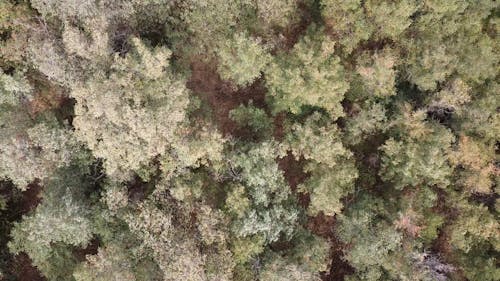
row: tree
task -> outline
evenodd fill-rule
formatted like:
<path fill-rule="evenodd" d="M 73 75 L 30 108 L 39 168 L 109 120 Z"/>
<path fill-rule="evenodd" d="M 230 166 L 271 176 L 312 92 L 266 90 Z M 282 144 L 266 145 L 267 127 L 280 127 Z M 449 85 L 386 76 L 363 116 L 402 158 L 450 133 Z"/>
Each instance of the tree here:
<path fill-rule="evenodd" d="M 178 171 L 188 168 L 210 167 L 216 174 L 223 165 L 224 157 L 223 151 L 226 141 L 227 141 L 215 127 L 214 125 L 206 122 L 200 122 L 200 120 L 193 120 L 189 122 L 179 124 L 179 128 L 176 133 L 172 136 L 171 150 L 160 158 L 161 169 L 164 174 L 169 175 L 175 174 Z"/>
<path fill-rule="evenodd" d="M 112 280 L 137 281 L 132 269 L 132 263 L 124 249 L 116 245 L 110 245 L 105 248 L 99 248 L 99 251 L 97 255 L 88 256 L 87 261 L 78 268 L 77 268 L 73 274 L 77 281 Z"/>
<path fill-rule="evenodd" d="M 316 215 L 320 212 L 332 216 L 341 213 L 343 206 L 340 200 L 356 190 L 354 184 L 358 176 L 358 172 L 353 162 L 345 161 L 342 165 L 337 165 L 332 168 L 322 165 L 312 164 L 305 167 L 305 171 L 311 173 L 311 177 L 304 183 L 298 186 L 300 191 L 308 193 L 311 201 L 308 210 L 309 214 Z"/>
<path fill-rule="evenodd" d="M 199 1 L 193 0 L 188 0 L 181 4 L 180 18 L 181 22 L 186 25 L 188 34 L 195 40 L 188 39 L 191 47 L 195 53 L 202 53 L 206 51 L 214 51 L 218 43 L 222 42 L 226 39 L 231 37 L 233 30 L 237 28 L 238 21 L 242 19 L 251 2 L 250 0 L 242 0 L 227 2 L 226 1 L 208 0 Z"/>
<path fill-rule="evenodd" d="M 340 62 L 340 58 L 334 55 L 334 47 L 335 43 L 327 37 L 321 29 L 311 27 L 304 37 L 296 44 L 291 52 L 282 54 L 275 59 L 265 71 L 265 76 L 267 85 L 269 92 L 269 97 L 272 102 L 274 112 L 289 111 L 295 114 L 300 113 L 303 106 L 314 106 L 321 107 L 328 110 L 333 120 L 343 115 L 340 102 L 343 100 L 344 94 L 349 88 L 349 84 L 345 78 L 344 69 Z"/>
<path fill-rule="evenodd" d="M 498 267 L 495 266 L 496 260 L 495 256 L 498 254 L 500 247 L 498 229 L 498 222 L 493 214 L 483 205 L 471 204 L 462 198 L 458 197 L 455 204 L 461 215 L 452 223 L 450 235 L 451 241 L 455 246 L 454 251 L 455 257 L 465 271 L 465 276 L 471 280 L 494 280 L 499 272 Z"/>
<path fill-rule="evenodd" d="M 468 192 L 487 193 L 491 193 L 491 188 L 493 184 L 493 179 L 496 174 L 498 174 L 494 165 L 494 149 L 491 145 L 489 147 L 466 136 L 463 136 L 459 139 L 458 150 L 451 154 L 451 160 L 454 165 L 461 168 L 457 170 L 460 179 L 456 182 L 463 185 Z"/>
<path fill-rule="evenodd" d="M 294 0 L 290 0 L 278 1 L 274 0 L 270 1 L 262 0 L 254 0 L 253 6 L 255 7 L 259 23 L 264 27 L 271 28 L 276 27 L 285 27 L 291 23 L 293 23 L 297 17 L 298 1 Z"/>
<path fill-rule="evenodd" d="M 411 32 L 415 32 L 419 35 L 415 39 L 411 37 L 401 40 L 408 50 L 405 64 L 410 80 L 424 90 L 434 90 L 439 82 L 442 82 L 455 71 L 466 74 L 463 76 L 475 81 L 484 81 L 493 70 L 493 66 L 498 59 L 492 52 L 491 45 L 493 43 L 489 37 L 481 31 L 482 21 L 486 19 L 492 11 L 494 3 L 488 0 L 475 2 L 459 1 L 452 1 L 448 3 L 433 1 L 425 2 L 420 9 L 422 13 L 417 16 L 411 28 Z M 470 43 L 476 47 L 472 51 Z M 472 20 L 470 15 L 474 15 Z"/>
<path fill-rule="evenodd" d="M 15 223 L 11 233 L 12 239 L 8 245 L 11 252 L 15 254 L 26 252 L 32 260 L 34 265 L 50 280 L 68 280 L 76 264 L 76 260 L 72 253 L 72 247 L 85 247 L 93 237 L 93 223 L 91 219 L 91 206 L 89 201 L 85 196 L 84 192 L 88 182 L 84 181 L 85 177 L 79 172 L 86 170 L 78 166 L 71 167 L 59 170 L 58 172 L 45 187 L 43 195 L 43 202 L 35 209 L 34 213 L 23 217 L 22 221 Z"/>
<path fill-rule="evenodd" d="M 481 247 L 484 243 L 493 245 L 491 246 L 498 252 L 500 248 L 500 237 L 498 231 L 499 226 L 493 215 L 488 210 L 486 206 L 471 204 L 462 200 L 457 204 L 462 215 L 460 218 L 453 223 L 453 229 L 451 233 L 451 242 L 455 245 L 458 250 L 468 253 L 476 247 Z"/>
<path fill-rule="evenodd" d="M 0 107 L 2 111 L 0 115 L 0 130 L 2 137 L 0 141 L 1 145 L 0 152 L 0 176 L 12 180 L 20 190 L 26 190 L 28 184 L 38 179 L 42 181 L 50 177 L 55 170 L 69 165 L 72 159 L 77 158 L 82 148 L 77 142 L 73 134 L 65 125 L 61 126 L 56 119 L 50 112 L 34 120 L 25 105 L 33 99 L 33 89 L 26 79 L 18 73 L 12 76 L 1 73 L 0 84 Z"/>
<path fill-rule="evenodd" d="M 365 196 L 349 209 L 346 214 L 340 216 L 340 224 L 338 230 L 339 237 L 345 243 L 353 243 L 353 247 L 345 253 L 345 258 L 356 270 L 355 276 L 360 280 L 395 280 L 398 272 L 388 273 L 392 266 L 393 253 L 397 253 L 401 251 L 402 235 L 395 230 L 387 221 L 387 212 L 384 208 L 381 200 L 369 196 Z"/>
<path fill-rule="evenodd" d="M 499 128 L 500 120 L 500 113 L 495 110 L 500 106 L 497 94 L 499 87 L 498 83 L 494 82 L 491 82 L 484 85 L 479 91 L 477 97 L 467 104 L 467 110 L 457 110 L 457 130 L 459 130 L 468 136 L 476 137 L 488 146 L 494 145 L 496 138 L 500 132 Z"/>
<path fill-rule="evenodd" d="M 259 273 L 260 280 L 272 280 L 281 281 L 290 280 L 297 281 L 301 280 L 308 281 L 317 281 L 321 280 L 321 279 L 318 273 L 314 273 L 304 270 L 301 265 L 288 262 L 281 257 L 277 255 L 271 255 L 269 258 L 269 262 L 264 266 L 260 274 Z"/>
<path fill-rule="evenodd" d="M 360 76 L 365 90 L 370 96 L 372 95 L 376 97 L 384 97 L 391 96 L 396 94 L 395 84 L 396 76 L 396 71 L 394 70 L 396 59 L 396 57 L 391 50 L 386 49 L 379 53 L 375 53 L 370 58 L 368 54 L 359 57 L 359 61 L 356 70 Z"/>
<path fill-rule="evenodd" d="M 196 247 L 196 243 L 192 236 L 188 235 L 183 235 L 182 229 L 176 229 L 172 224 L 172 215 L 164 212 L 160 209 L 151 204 L 153 202 L 148 202 L 140 205 L 133 213 L 129 213 L 124 218 L 133 233 L 143 241 L 141 247 L 148 252 L 151 257 L 155 260 L 163 274 L 163 280 L 178 280 L 182 279 L 191 280 L 204 280 L 205 276 L 203 267 L 204 259 L 201 255 Z"/>
<path fill-rule="evenodd" d="M 267 116 L 266 112 L 262 109 L 255 106 L 251 102 L 246 106 L 242 104 L 238 107 L 234 109 L 229 112 L 229 118 L 237 123 L 242 127 L 248 128 L 262 136 L 268 136 L 272 129 L 272 119 Z"/>
<path fill-rule="evenodd" d="M 29 46 L 28 39 L 29 32 L 27 32 L 33 17 L 33 12 L 29 7 L 28 3 L 23 2 L 19 3 L 11 1 L 2 1 L 0 4 L 0 32 L 2 35 L 0 39 L 0 67 L 11 67 L 17 65 L 27 65 L 25 58 Z"/>
<path fill-rule="evenodd" d="M 235 208 L 237 213 L 244 213 L 233 220 L 232 230 L 237 237 L 245 237 L 253 235 L 262 235 L 267 243 L 274 242 L 278 240 L 281 236 L 289 237 L 293 234 L 298 217 L 298 211 L 293 202 L 290 189 L 285 182 L 283 175 L 274 159 L 278 151 L 274 143 L 269 142 L 265 142 L 257 146 L 249 148 L 247 152 L 238 153 L 233 156 L 230 161 L 231 169 L 237 173 L 236 176 L 244 188 L 244 193 L 240 189 L 232 194 L 235 196 L 242 196 L 237 201 L 248 206 L 243 212 L 237 204 L 236 208 L 232 206 L 227 206 L 231 209 Z"/>
<path fill-rule="evenodd" d="M 347 120 L 346 125 L 344 137 L 345 139 L 345 143 L 356 145 L 364 140 L 369 137 L 375 135 L 385 132 L 389 126 L 387 118 L 387 111 L 382 103 L 374 103 L 366 102 L 361 110 L 357 115 L 352 117 Z"/>
<path fill-rule="evenodd" d="M 471 99 L 470 95 L 471 87 L 469 86 L 462 80 L 457 78 L 449 82 L 447 86 L 440 91 L 436 93 L 433 99 L 430 103 L 430 108 L 435 107 L 448 109 L 452 111 L 457 111 L 461 110 L 463 105 L 467 104 Z"/>
<path fill-rule="evenodd" d="M 352 156 L 351 152 L 344 147 L 340 138 L 340 132 L 335 124 L 331 124 L 327 118 L 316 112 L 307 118 L 303 124 L 293 124 L 289 130 L 290 131 L 285 137 L 284 144 L 287 149 L 291 151 L 295 158 L 298 160 L 303 157 L 307 160 L 313 160 L 318 163 L 325 164 L 326 166 L 333 167 L 339 164 L 341 160 L 348 159 Z"/>
<path fill-rule="evenodd" d="M 310 214 L 315 215 L 322 211 L 327 215 L 333 215 L 340 212 L 342 208 L 340 200 L 354 190 L 354 182 L 358 175 L 356 168 L 352 159 L 352 153 L 344 147 L 340 139 L 340 132 L 336 125 L 327 123 L 326 119 L 316 112 L 307 118 L 303 124 L 292 124 L 290 131 L 285 137 L 284 145 L 295 157 L 298 161 L 301 157 L 310 161 L 304 168 L 304 172 L 310 173 L 311 177 L 298 187 L 301 192 L 309 193 L 311 201 L 308 210 Z"/>
<path fill-rule="evenodd" d="M 286 253 L 287 258 L 297 264 L 299 264 L 306 270 L 312 273 L 323 272 L 328 270 L 331 260 L 329 253 L 329 241 L 312 233 L 308 230 L 299 228 L 296 236 L 292 240 L 294 243 L 294 247 L 290 251 Z"/>
<path fill-rule="evenodd" d="M 411 0 L 397 1 L 377 1 L 369 0 L 364 3 L 366 13 L 374 23 L 376 34 L 380 37 L 396 38 L 408 28 L 412 22 L 411 17 L 417 10 L 418 6 L 418 1 Z"/>
<path fill-rule="evenodd" d="M 168 70 L 168 62 L 171 52 L 163 47 L 151 51 L 137 38 L 132 40 L 135 50 L 124 58 L 116 56 L 109 79 L 97 76 L 88 81 L 84 87 L 75 88 L 70 95 L 76 99 L 74 124 L 77 138 L 87 144 L 97 158 L 104 158 L 104 166 L 109 176 L 119 180 L 127 179 L 132 171 L 137 171 L 142 165 L 146 165 L 154 157 L 165 153 L 171 143 L 175 132 L 179 125 L 185 118 L 185 111 L 189 102 L 183 81 L 175 77 Z"/>
<path fill-rule="evenodd" d="M 380 149 L 382 152 L 382 161 L 380 174 L 383 180 L 393 183 L 395 188 L 402 189 L 407 186 L 416 186 L 422 184 L 435 185 L 442 188 L 449 186 L 452 169 L 448 161 L 451 150 L 451 145 L 454 141 L 454 137 L 449 130 L 434 122 L 425 120 L 425 113 L 422 111 L 413 112 L 407 107 L 403 109 L 402 115 L 395 122 L 397 130 L 404 133 L 397 139 L 393 137 L 389 138 Z"/>
<path fill-rule="evenodd" d="M 371 22 L 369 21 L 364 13 L 362 3 L 360 0 L 346 0 L 342 1 L 322 0 L 321 3 L 323 8 L 321 12 L 327 26 L 332 28 L 332 35 L 344 48 L 346 53 L 349 53 L 361 42 L 369 39 L 372 33 L 374 28 Z"/>
<path fill-rule="evenodd" d="M 218 69 L 219 73 L 223 79 L 234 81 L 239 86 L 248 86 L 258 78 L 261 76 L 261 72 L 267 65 L 271 59 L 266 47 L 262 45 L 261 40 L 253 38 L 244 33 L 236 33 L 231 40 L 227 40 L 218 48 L 217 52 L 219 60 L 219 64 Z"/>

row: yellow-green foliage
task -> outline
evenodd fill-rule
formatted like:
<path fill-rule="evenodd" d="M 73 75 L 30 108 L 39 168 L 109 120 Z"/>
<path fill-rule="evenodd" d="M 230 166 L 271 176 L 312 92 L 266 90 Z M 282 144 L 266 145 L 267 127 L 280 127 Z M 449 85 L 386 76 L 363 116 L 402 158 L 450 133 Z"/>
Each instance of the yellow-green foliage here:
<path fill-rule="evenodd" d="M 238 206 L 235 211 L 238 217 L 234 220 L 232 228 L 235 235 L 239 237 L 245 237 L 253 235 L 261 235 L 265 238 L 266 242 L 273 242 L 278 240 L 281 236 L 290 237 L 293 233 L 298 217 L 298 212 L 293 202 L 290 189 L 285 183 L 283 175 L 274 159 L 278 152 L 275 143 L 269 142 L 264 142 L 258 146 L 251 148 L 247 153 L 238 153 L 230 160 L 232 165 L 231 169 L 237 173 L 236 177 L 238 177 L 245 189 L 244 193 L 239 190 L 233 191 L 236 196 L 241 196 L 238 204 L 244 204 L 248 206 L 249 201 L 250 205 L 247 209 L 246 207 L 243 215 L 238 215 L 241 211 L 242 207 Z"/>
<path fill-rule="evenodd" d="M 0 157 L 0 177 L 10 180 L 21 190 L 26 190 L 28 184 L 38 180 L 42 181 L 50 177 L 56 169 L 67 166 L 78 153 L 80 146 L 76 141 L 73 132 L 65 126 L 60 126 L 52 115 L 48 114 L 43 123 L 35 123 L 25 105 L 33 100 L 33 89 L 26 79 L 18 74 L 12 75 L 0 74 Z"/>
<path fill-rule="evenodd" d="M 262 45 L 259 39 L 255 39 L 243 33 L 237 33 L 231 40 L 227 40 L 219 47 L 217 52 L 219 60 L 219 67 L 218 71 L 223 79 L 234 81 L 239 86 L 247 86 L 260 77 L 261 73 L 267 65 L 271 58 L 267 51 L 265 46 Z"/>
<path fill-rule="evenodd" d="M 332 29 L 332 34 L 345 49 L 349 53 L 355 48 L 360 41 L 367 40 L 371 35 L 374 28 L 365 15 L 361 0 L 344 0 L 340 1 L 330 0 L 321 0 L 322 10 L 321 12 L 327 26 Z"/>
<path fill-rule="evenodd" d="M 414 112 L 408 111 L 408 107 L 404 107 L 401 116 L 395 120 L 395 128 L 398 132 L 404 128 L 398 139 L 392 137 L 388 139 L 380 149 L 382 153 L 382 165 L 380 173 L 382 179 L 393 183 L 395 188 L 402 189 L 407 186 L 415 186 L 423 184 L 432 185 L 442 188 L 446 188 L 450 183 L 450 179 L 452 168 L 448 161 L 451 150 L 451 145 L 455 139 L 449 130 L 442 126 L 432 121 L 425 121 L 425 113 L 420 111 Z"/>
<path fill-rule="evenodd" d="M 133 41 L 135 50 L 124 58 L 116 56 L 109 78 L 99 76 L 91 78 L 86 84 L 73 90 L 70 95 L 76 99 L 74 124 L 76 128 L 76 135 L 78 139 L 86 143 L 96 157 L 104 159 L 104 165 L 108 174 L 117 179 L 125 179 L 129 176 L 131 171 L 138 170 L 140 166 L 148 163 L 153 157 L 165 153 L 169 146 L 174 140 L 174 135 L 178 126 L 185 118 L 185 111 L 189 101 L 183 81 L 175 77 L 168 69 L 171 52 L 165 48 L 150 50 L 136 37 Z"/>
<path fill-rule="evenodd" d="M 340 102 L 341 102 L 345 93 L 349 88 L 349 84 L 346 80 L 344 69 L 340 62 L 340 58 L 334 54 L 335 42 L 330 39 L 324 34 L 322 30 L 311 28 L 308 32 L 294 47 L 290 53 L 285 53 L 280 55 L 273 61 L 265 72 L 265 76 L 269 92 L 269 96 L 273 102 L 274 112 L 284 111 L 289 111 L 295 114 L 300 113 L 303 106 L 316 106 L 327 109 L 333 119 L 343 116 Z"/>
<path fill-rule="evenodd" d="M 105 248 L 100 248 L 97 255 L 88 256 L 87 261 L 73 272 L 74 278 L 78 281 L 86 281 L 109 280 L 116 280 L 133 281 L 137 280 L 132 270 L 132 263 L 127 255 L 126 250 L 116 245 L 110 245 Z"/>

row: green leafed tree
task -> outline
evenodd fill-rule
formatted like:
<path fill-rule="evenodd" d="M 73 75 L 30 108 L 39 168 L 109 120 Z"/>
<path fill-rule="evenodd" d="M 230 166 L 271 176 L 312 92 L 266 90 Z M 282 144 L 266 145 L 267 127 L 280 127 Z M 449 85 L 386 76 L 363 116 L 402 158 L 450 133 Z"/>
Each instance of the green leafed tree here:
<path fill-rule="evenodd" d="M 231 40 L 227 40 L 218 48 L 217 53 L 219 61 L 218 71 L 223 79 L 233 81 L 239 86 L 247 86 L 260 77 L 262 72 L 270 61 L 271 57 L 268 52 L 266 46 L 262 45 L 261 40 L 253 38 L 244 33 L 236 33 Z"/>
<path fill-rule="evenodd" d="M 327 215 L 333 215 L 341 212 L 342 206 L 340 200 L 354 190 L 354 182 L 358 175 L 357 171 L 352 158 L 352 153 L 342 145 L 340 132 L 335 124 L 329 124 L 328 120 L 324 118 L 318 113 L 314 113 L 305 120 L 304 124 L 292 124 L 290 131 L 285 137 L 284 144 L 291 152 L 297 160 L 303 158 L 310 161 L 304 168 L 304 172 L 312 174 L 303 184 L 299 185 L 299 190 L 310 195 L 309 213 L 315 215 L 322 211 Z"/>
<path fill-rule="evenodd" d="M 41 116 L 30 115 L 29 104 L 33 102 L 33 89 L 26 79 L 18 73 L 13 76 L 2 73 L 0 77 L 0 130 L 1 134 L 0 141 L 1 145 L 0 152 L 0 176 L 13 181 L 16 186 L 22 190 L 27 189 L 27 185 L 37 180 L 43 181 L 51 176 L 57 168 L 68 166 L 72 159 L 76 158 L 80 152 L 81 146 L 77 142 L 73 134 L 67 126 L 61 126 L 51 112 Z"/>
<path fill-rule="evenodd" d="M 230 198 L 235 201 L 239 205 L 231 206 L 227 206 L 230 210 L 234 209 L 236 214 L 241 214 L 234 220 L 232 229 L 236 236 L 241 237 L 245 237 L 253 235 L 262 235 L 267 243 L 279 240 L 280 236 L 289 237 L 293 234 L 298 218 L 298 211 L 293 201 L 290 188 L 286 183 L 281 170 L 279 170 L 278 165 L 275 161 L 278 151 L 274 143 L 269 142 L 265 142 L 255 147 L 251 148 L 246 152 L 242 153 L 238 153 L 231 158 L 231 169 L 236 180 L 240 181 L 245 190 L 237 189 Z M 234 188 L 238 188 L 237 184 Z M 245 206 L 237 206 L 243 204 Z"/>
<path fill-rule="evenodd" d="M 408 28 L 412 22 L 411 17 L 417 10 L 419 1 L 411 0 L 395 1 L 391 0 L 385 1 L 375 1 L 369 0 L 364 3 L 365 11 L 374 24 L 375 28 L 375 33 L 380 37 L 396 38 Z"/>
<path fill-rule="evenodd" d="M 196 0 L 189 0 L 183 2 L 180 6 L 180 20 L 187 28 L 187 33 L 192 36 L 186 38 L 190 44 L 190 48 L 196 53 L 203 53 L 207 51 L 214 51 L 217 45 L 222 41 L 231 37 L 232 33 L 238 26 L 238 22 L 242 20 L 251 2 L 250 0 L 225 1 L 209 0 L 198 1 Z M 185 37 L 187 34 L 181 34 L 180 37 Z"/>
<path fill-rule="evenodd" d="M 455 204 L 460 213 L 459 217 L 452 223 L 450 235 L 450 243 L 453 245 L 454 257 L 464 270 L 465 276 L 470 280 L 495 280 L 500 272 L 496 265 L 497 259 L 496 257 L 500 250 L 500 241 L 499 230 L 500 226 L 494 214 L 491 213 L 486 206 L 468 202 L 462 198 L 457 198 Z"/>
<path fill-rule="evenodd" d="M 423 184 L 434 185 L 445 189 L 450 183 L 450 177 L 452 172 L 452 168 L 449 162 L 449 155 L 451 151 L 451 145 L 455 139 L 452 133 L 442 125 L 438 124 L 434 121 L 425 121 L 426 113 L 422 111 L 412 111 L 407 107 L 403 107 L 402 114 L 399 118 L 394 121 L 395 126 L 394 129 L 403 133 L 397 138 L 393 137 L 387 140 L 380 149 L 382 153 L 382 165 L 380 173 L 383 180 L 393 183 L 395 188 L 401 189 L 407 186 L 415 186 Z"/>
<path fill-rule="evenodd" d="M 383 105 L 379 103 L 365 103 L 364 108 L 360 108 L 361 111 L 351 118 L 348 119 L 346 123 L 345 134 L 344 133 L 345 142 L 349 144 L 354 145 L 358 144 L 368 137 L 382 133 L 386 130 L 389 126 L 387 118 L 387 111 Z"/>
<path fill-rule="evenodd" d="M 301 280 L 308 281 L 317 281 L 321 280 L 319 273 L 315 272 L 310 272 L 305 269 L 299 264 L 292 263 L 283 258 L 278 255 L 274 254 L 269 256 L 269 261 L 264 266 L 262 270 L 259 275 L 259 280 L 272 280 L 281 281 L 290 280 L 297 281 Z"/>
<path fill-rule="evenodd" d="M 334 54 L 334 50 L 335 42 L 326 36 L 323 30 L 313 27 L 308 30 L 306 35 L 297 43 L 289 53 L 279 54 L 265 71 L 265 75 L 267 86 L 269 91 L 268 96 L 272 102 L 274 112 L 285 111 L 289 111 L 295 114 L 300 113 L 303 106 L 312 106 L 321 107 L 327 110 L 333 119 L 335 119 L 343 115 L 342 108 L 340 103 L 343 99 L 344 95 L 349 88 L 349 84 L 346 80 L 344 68 L 340 62 L 340 58 Z"/>
<path fill-rule="evenodd" d="M 295 0 L 273 0 L 269 1 L 265 0 L 253 0 L 253 6 L 255 8 L 258 21 L 262 27 L 267 28 L 281 27 L 285 27 L 297 21 L 297 16 L 299 4 L 299 1 Z"/>
<path fill-rule="evenodd" d="M 331 30 L 331 36 L 343 46 L 347 53 L 349 53 L 361 42 L 369 39 L 374 29 L 373 25 L 364 13 L 364 8 L 361 0 L 344 0 L 340 1 L 330 0 L 321 0 L 322 7 L 321 14 L 324 19 L 326 24 Z"/>
<path fill-rule="evenodd" d="M 247 128 L 260 135 L 266 137 L 269 135 L 272 129 L 272 120 L 262 108 L 255 107 L 252 102 L 247 105 L 248 106 L 242 105 L 234 109 L 229 112 L 229 117 L 239 125 L 242 127 Z"/>
<path fill-rule="evenodd" d="M 87 261 L 78 267 L 73 274 L 76 281 L 85 281 L 112 280 L 135 281 L 137 280 L 132 269 L 133 264 L 130 259 L 130 258 L 126 252 L 126 250 L 116 245 L 110 245 L 105 248 L 99 248 L 99 251 L 97 255 L 87 256 Z"/>
<path fill-rule="evenodd" d="M 172 142 L 178 125 L 186 118 L 185 111 L 189 102 L 186 89 L 182 80 L 176 77 L 169 70 L 169 60 L 171 53 L 167 48 L 150 49 L 136 37 L 132 42 L 135 50 L 122 59 L 117 55 L 113 64 L 112 71 L 109 77 L 96 76 L 88 80 L 84 86 L 74 89 L 71 94 L 76 100 L 74 124 L 77 138 L 87 144 L 96 157 L 104 159 L 104 165 L 108 175 L 116 179 L 125 179 L 129 176 L 131 171 L 137 171 L 142 165 L 146 165 L 154 157 L 164 153 Z"/>
<path fill-rule="evenodd" d="M 340 224 L 338 230 L 340 239 L 345 243 L 353 243 L 353 247 L 345 253 L 345 258 L 356 270 L 355 275 L 360 280 L 394 280 L 384 271 L 391 265 L 391 253 L 400 251 L 402 236 L 387 222 L 387 218 L 382 219 L 384 214 L 383 202 L 374 198 L 367 198 L 362 199 L 345 214 L 340 217 Z"/>
<path fill-rule="evenodd" d="M 299 186 L 300 191 L 309 194 L 311 201 L 307 211 L 312 215 L 315 215 L 322 211 L 326 215 L 332 215 L 341 213 L 343 206 L 341 200 L 355 190 L 355 181 L 358 176 L 358 172 L 352 160 L 343 160 L 343 163 L 335 166 L 331 168 L 327 166 L 314 164 L 312 163 L 305 167 L 305 171 L 311 173 L 311 177 L 304 183 Z"/>
<path fill-rule="evenodd" d="M 363 87 L 367 93 L 368 96 L 383 97 L 391 96 L 396 94 L 395 82 L 396 78 L 395 64 L 397 60 L 396 57 L 391 50 L 385 50 L 381 52 L 373 54 L 371 57 L 367 54 L 360 56 L 356 71 L 361 77 Z"/>
<path fill-rule="evenodd" d="M 24 251 L 46 278 L 53 280 L 71 280 L 71 274 L 76 265 L 76 259 L 72 252 L 73 247 L 86 247 L 93 236 L 93 223 L 91 219 L 91 209 L 89 200 L 85 197 L 84 190 L 89 185 L 82 181 L 85 177 L 77 172 L 86 170 L 81 167 L 75 166 L 60 170 L 56 176 L 45 186 L 43 194 L 43 201 L 32 214 L 23 217 L 22 221 L 15 223 L 11 233 L 12 239 L 8 245 L 10 250 L 14 255 Z"/>

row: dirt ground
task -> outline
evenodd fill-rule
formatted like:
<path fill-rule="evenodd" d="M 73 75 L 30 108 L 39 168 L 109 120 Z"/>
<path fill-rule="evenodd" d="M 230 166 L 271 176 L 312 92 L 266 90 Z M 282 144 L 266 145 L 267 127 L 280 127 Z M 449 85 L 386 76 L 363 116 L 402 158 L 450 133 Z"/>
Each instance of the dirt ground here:
<path fill-rule="evenodd" d="M 229 118 L 229 112 L 242 104 L 247 105 L 251 99 L 255 107 L 266 108 L 265 95 L 266 89 L 262 80 L 258 80 L 248 87 L 241 89 L 230 83 L 221 79 L 217 72 L 216 65 L 214 62 L 207 62 L 201 58 L 194 58 L 191 63 L 191 76 L 187 83 L 187 87 L 204 102 L 210 105 L 214 117 L 214 121 L 224 136 L 247 137 L 248 132 L 239 128 L 236 123 Z"/>
<path fill-rule="evenodd" d="M 45 277 L 42 277 L 40 273 L 36 267 L 32 266 L 32 262 L 28 255 L 24 253 L 20 253 L 20 254 L 14 257 L 11 264 L 10 270 L 12 270 L 12 276 L 16 278 L 15 280 L 22 281 L 46 281 Z"/>

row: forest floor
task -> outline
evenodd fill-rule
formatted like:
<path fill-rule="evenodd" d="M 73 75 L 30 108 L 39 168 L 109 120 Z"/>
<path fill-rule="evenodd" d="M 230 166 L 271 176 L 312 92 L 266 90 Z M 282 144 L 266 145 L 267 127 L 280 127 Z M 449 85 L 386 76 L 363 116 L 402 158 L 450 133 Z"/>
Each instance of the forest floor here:
<path fill-rule="evenodd" d="M 28 255 L 24 253 L 20 253 L 14 257 L 10 262 L 9 270 L 12 271 L 8 274 L 14 278 L 19 281 L 44 281 L 46 280 L 40 273 L 37 268 L 32 265 L 32 262 Z"/>
<path fill-rule="evenodd" d="M 262 80 L 258 80 L 248 87 L 240 89 L 230 83 L 221 79 L 217 72 L 216 64 L 212 62 L 206 62 L 203 58 L 195 57 L 191 63 L 191 76 L 187 83 L 187 87 L 201 99 L 206 103 L 210 105 L 215 123 L 224 136 L 231 136 L 243 138 L 247 138 L 249 133 L 245 130 L 240 129 L 234 121 L 229 118 L 229 112 L 237 107 L 241 104 L 247 105 L 251 100 L 256 107 L 265 108 L 265 95 L 266 89 Z"/>

